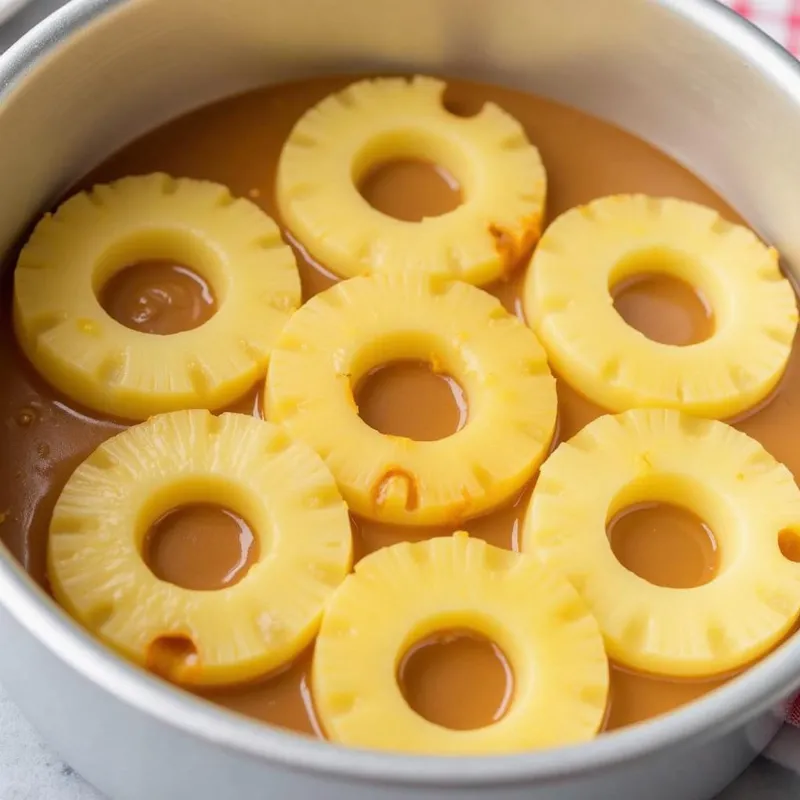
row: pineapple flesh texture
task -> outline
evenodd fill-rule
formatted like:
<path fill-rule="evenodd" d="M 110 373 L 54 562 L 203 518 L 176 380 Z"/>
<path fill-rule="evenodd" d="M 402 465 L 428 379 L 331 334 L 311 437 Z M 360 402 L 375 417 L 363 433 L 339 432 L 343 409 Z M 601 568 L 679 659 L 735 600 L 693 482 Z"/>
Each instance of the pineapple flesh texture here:
<path fill-rule="evenodd" d="M 477 116 L 463 119 L 447 112 L 441 103 L 446 83 L 429 77 L 366 79 L 324 99 L 297 122 L 280 155 L 277 177 L 277 198 L 282 218 L 311 255 L 339 276 L 347 277 L 379 271 L 435 272 L 481 286 L 508 273 L 534 245 L 540 233 L 546 193 L 546 174 L 537 149 L 529 142 L 520 123 L 497 106 L 488 102 Z M 443 167 L 459 182 L 464 202 L 450 213 L 413 222 L 394 219 L 372 208 L 359 192 L 358 185 L 375 166 L 399 159 L 421 159 Z"/>
<path fill-rule="evenodd" d="M 781 531 L 800 531 L 800 492 L 789 470 L 766 452 L 759 443 L 725 423 L 693 417 L 673 410 L 650 409 L 600 417 L 567 442 L 561 444 L 542 467 L 523 527 L 523 550 L 539 557 L 551 568 L 560 569 L 587 601 L 603 632 L 610 659 L 635 669 L 669 676 L 692 677 L 718 674 L 745 666 L 772 648 L 791 630 L 800 612 L 800 565 L 783 556 L 778 542 Z M 715 578 L 704 585 L 686 589 L 666 588 L 650 583 L 620 565 L 612 551 L 606 531 L 607 522 L 627 506 L 652 501 L 678 504 L 695 513 L 709 525 L 717 542 L 719 561 Z"/>
<path fill-rule="evenodd" d="M 311 643 L 316 634 L 324 605 L 351 568 L 352 548 L 348 511 L 324 462 L 306 446 L 291 440 L 281 428 L 248 416 L 230 413 L 217 417 L 202 409 L 161 414 L 116 436 L 99 447 L 72 475 L 58 500 L 51 521 L 48 551 L 48 574 L 56 598 L 68 612 L 100 638 L 134 661 L 146 666 L 154 643 L 168 636 L 191 640 L 197 654 L 192 663 L 178 664 L 170 678 L 182 684 L 207 685 L 236 683 L 259 677 L 285 665 Z M 250 524 L 260 542 L 260 558 L 237 584 L 215 591 L 192 591 L 157 579 L 143 559 L 144 540 L 151 524 L 170 509 L 197 502 L 216 502 L 239 513 Z"/>
<path fill-rule="evenodd" d="M 563 213 L 545 232 L 530 264 L 524 287 L 524 310 L 546 349 L 554 370 L 589 399 L 612 412 L 641 407 L 674 408 L 705 417 L 728 419 L 759 403 L 774 389 L 785 370 L 797 326 L 797 309 L 793 287 L 780 271 L 778 254 L 745 228 L 726 222 L 712 209 L 677 199 L 619 195 L 604 198 Z M 715 330 L 710 339 L 686 346 L 675 346 L 654 342 L 627 324 L 614 309 L 612 290 L 617 283 L 642 272 L 661 272 L 683 280 L 701 293 L 713 310 Z"/>
<path fill-rule="evenodd" d="M 300 277 L 290 248 L 283 243 L 278 226 L 253 203 L 232 197 L 227 188 L 217 184 L 155 174 L 124 179 L 77 194 L 39 222 L 20 255 L 14 278 L 14 321 L 19 344 L 38 372 L 54 387 L 85 408 L 128 420 L 142 420 L 157 413 L 194 407 L 216 409 L 229 405 L 265 375 L 269 353 L 283 324 L 300 302 Z M 96 295 L 115 272 L 138 261 L 166 258 L 194 269 L 211 284 L 218 305 L 215 315 L 199 328 L 160 337 L 130 329 L 106 315 Z"/>
<path fill-rule="evenodd" d="M 288 322 L 271 357 L 264 412 L 324 457 L 353 513 L 384 522 L 415 525 L 452 524 L 496 507 L 523 487 L 545 457 L 556 427 L 557 405 L 555 381 L 549 371 L 544 352 L 532 331 L 504 309 L 494 297 L 468 284 L 410 272 L 357 277 L 340 283 L 309 300 Z M 418 441 L 381 433 L 368 426 L 358 415 L 352 388 L 375 367 L 406 359 L 417 359 L 454 378 L 465 391 L 469 407 L 467 424 L 453 435 L 437 441 Z"/>
<path fill-rule="evenodd" d="M 363 558 L 334 595 L 327 608 L 315 648 L 312 677 L 315 706 L 326 734 L 334 741 L 357 747 L 435 754 L 466 755 L 513 752 L 571 744 L 592 739 L 604 719 L 608 690 L 608 665 L 598 625 L 575 590 L 554 570 L 544 568 L 534 557 L 495 548 L 460 531 L 452 536 L 390 546 Z M 514 678 L 513 699 L 507 713 L 496 723 L 474 730 L 451 730 L 427 721 L 408 706 L 397 683 L 398 669 L 407 650 L 433 634 L 465 628 L 497 643 L 511 664 Z"/>

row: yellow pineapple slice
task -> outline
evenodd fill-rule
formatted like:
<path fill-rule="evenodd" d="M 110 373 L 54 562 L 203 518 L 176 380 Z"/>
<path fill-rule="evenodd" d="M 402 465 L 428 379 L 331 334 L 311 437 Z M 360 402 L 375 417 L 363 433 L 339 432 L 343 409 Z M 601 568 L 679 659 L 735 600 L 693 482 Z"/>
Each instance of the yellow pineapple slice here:
<path fill-rule="evenodd" d="M 466 283 L 435 280 L 424 274 L 409 272 L 352 278 L 314 297 L 293 315 L 280 337 L 268 372 L 265 413 L 323 456 L 353 512 L 380 521 L 416 525 L 449 524 L 486 511 L 512 496 L 530 479 L 548 451 L 556 423 L 557 405 L 555 382 L 535 335 L 492 296 Z M 465 391 L 469 406 L 467 425 L 449 437 L 436 441 L 418 441 L 377 432 L 359 417 L 352 390 L 374 367 L 406 359 L 421 360 L 455 379 Z"/>
<path fill-rule="evenodd" d="M 725 222 L 714 210 L 686 201 L 639 196 L 611 196 L 564 213 L 545 231 L 531 263 L 524 287 L 524 311 L 545 346 L 553 368 L 583 395 L 613 412 L 638 407 L 666 407 L 715 418 L 729 418 L 758 403 L 769 394 L 785 371 L 797 325 L 797 308 L 793 288 L 780 272 L 777 252 L 761 243 L 749 229 Z M 709 339 L 687 346 L 672 346 L 652 341 L 626 323 L 614 308 L 610 289 L 623 280 L 639 273 L 660 271 L 683 280 L 701 293 L 714 310 L 715 332 Z"/>
<path fill-rule="evenodd" d="M 158 415 L 113 437 L 94 451 L 70 478 L 56 504 L 51 523 L 48 552 L 48 574 L 56 598 L 81 624 L 136 662 L 146 665 L 156 643 L 172 639 L 190 642 L 196 655 L 172 665 L 171 679 L 185 684 L 210 685 L 245 681 L 275 670 L 299 654 L 316 635 L 324 605 L 351 568 L 352 545 L 348 511 L 324 462 L 306 446 L 292 441 L 282 429 L 249 416 L 228 413 L 217 417 L 202 409 Z M 151 524 L 174 507 L 208 501 L 230 508 L 248 521 L 260 541 L 260 558 L 237 584 L 215 591 L 192 591 L 157 579 L 142 558 L 144 539 Z"/>
<path fill-rule="evenodd" d="M 27 357 L 47 381 L 82 406 L 125 419 L 140 420 L 157 413 L 189 407 L 220 408 L 230 404 L 264 376 L 271 347 L 288 316 L 300 303 L 300 281 L 294 258 L 275 223 L 250 201 L 233 198 L 225 186 L 155 174 L 128 178 L 75 195 L 40 221 L 21 253 L 15 272 L 14 307 L 16 334 Z M 166 337 L 129 329 L 106 314 L 96 295 L 117 270 L 148 259 L 169 259 L 193 268 L 210 283 L 217 300 L 216 314 L 200 327 Z"/>
<path fill-rule="evenodd" d="M 495 548 L 460 531 L 451 537 L 435 538 L 414 544 L 402 543 L 377 551 L 360 561 L 327 606 L 315 648 L 312 670 L 312 689 L 315 707 L 326 734 L 334 741 L 357 747 L 449 755 L 514 752 L 563 745 L 592 739 L 604 719 L 608 688 L 608 664 L 597 624 L 575 590 L 556 571 L 545 568 L 532 557 Z M 397 681 L 398 668 L 405 654 L 418 642 L 437 633 L 467 629 L 497 643 L 512 667 L 514 684 L 512 704 L 498 722 L 475 730 L 451 730 L 430 722 L 415 713 L 405 701 Z"/>
<path fill-rule="evenodd" d="M 772 648 L 792 627 L 800 612 L 800 565 L 783 557 L 778 541 L 782 531 L 800 531 L 800 493 L 788 469 L 776 461 L 756 441 L 725 423 L 697 418 L 672 410 L 652 409 L 599 417 L 566 443 L 561 444 L 542 467 L 524 523 L 523 548 L 564 573 L 585 598 L 601 627 L 610 658 L 630 667 L 663 675 L 704 676 L 740 668 Z M 687 589 L 667 588 L 649 583 L 621 565 L 614 556 L 606 532 L 607 522 L 624 508 L 645 501 L 676 503 L 700 516 L 713 530 L 720 559 L 716 577 L 707 584 Z"/>
<path fill-rule="evenodd" d="M 375 271 L 407 270 L 445 275 L 482 286 L 510 271 L 538 240 L 546 195 L 546 175 L 537 149 L 529 142 L 520 123 L 497 106 L 488 102 L 477 116 L 465 119 L 451 114 L 441 104 L 446 83 L 429 77 L 364 79 L 324 99 L 297 122 L 282 150 L 277 173 L 277 199 L 283 220 L 313 256 L 339 276 L 350 277 Z M 414 222 L 392 218 L 372 208 L 359 192 L 358 185 L 375 167 L 397 159 L 420 159 L 444 167 L 461 185 L 463 203 L 452 212 Z"/>

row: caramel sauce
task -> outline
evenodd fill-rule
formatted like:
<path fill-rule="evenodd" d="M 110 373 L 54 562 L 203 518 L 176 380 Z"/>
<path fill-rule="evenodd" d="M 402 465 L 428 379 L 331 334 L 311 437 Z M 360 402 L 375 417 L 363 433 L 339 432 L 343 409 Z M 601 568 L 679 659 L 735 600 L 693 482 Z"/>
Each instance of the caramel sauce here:
<path fill-rule="evenodd" d="M 702 520 L 692 513 L 680 507 L 664 503 L 642 503 L 622 511 L 609 522 L 607 531 L 613 552 L 623 566 L 649 582 L 659 586 L 674 588 L 691 588 L 710 582 L 715 577 L 719 564 L 716 540 L 712 532 Z"/>
<path fill-rule="evenodd" d="M 513 696 L 513 674 L 506 657 L 496 645 L 477 635 L 464 631 L 430 638 L 415 645 L 404 657 L 398 669 L 398 683 L 409 706 L 430 722 L 455 730 L 467 730 L 487 726 L 503 717 Z M 477 690 L 472 670 L 481 674 L 480 691 Z M 470 671 L 463 669 L 464 664 L 470 664 Z"/>
<path fill-rule="evenodd" d="M 713 314 L 704 301 L 693 288 L 680 280 L 666 275 L 644 273 L 631 278 L 615 286 L 612 291 L 615 309 L 628 325 L 638 330 L 650 339 L 667 345 L 684 346 L 707 340 L 714 332 Z"/>
<path fill-rule="evenodd" d="M 359 191 L 371 206 L 386 215 L 409 222 L 417 222 L 427 217 L 440 216 L 457 208 L 462 199 L 458 182 L 443 168 L 425 161 L 407 159 L 392 161 L 378 165 L 367 174 L 359 186 Z M 415 197 L 415 203 L 408 203 L 409 194 Z"/>
<path fill-rule="evenodd" d="M 0 362 L 5 386 L 0 396 L 0 417 L 4 430 L 0 445 L 0 536 L 35 579 L 46 586 L 45 561 L 47 530 L 53 504 L 71 472 L 100 442 L 123 428 L 113 421 L 96 419 L 60 398 L 35 375 L 16 347 L 10 320 L 11 269 L 4 273 L 0 326 Z M 235 195 L 248 197 L 280 222 L 274 198 L 275 170 L 281 147 L 294 122 L 311 105 L 348 83 L 351 78 L 322 78 L 272 87 L 223 100 L 165 125 L 128 146 L 80 182 L 77 189 L 129 175 L 158 171 L 227 184 Z M 549 179 L 548 220 L 567 209 L 607 194 L 634 192 L 681 198 L 714 207 L 733 223 L 743 220 L 706 185 L 659 151 L 615 127 L 558 104 L 508 89 L 451 81 L 446 96 L 447 107 L 464 117 L 477 112 L 487 100 L 496 103 L 518 118 L 544 159 Z M 279 673 L 253 684 L 204 693 L 217 703 L 276 725 L 319 736 L 309 689 L 310 661 L 309 652 Z M 800 349 L 795 347 L 785 378 L 771 399 L 736 423 L 800 477 Z M 608 729 L 663 713 L 704 694 L 728 679 L 677 681 L 635 674 L 613 667 Z M 634 290 L 617 291 L 617 310 L 635 326 L 644 318 L 670 336 L 680 327 L 682 344 L 708 331 L 709 315 L 691 294 L 664 288 L 664 281 L 640 281 Z M 455 642 L 449 649 L 460 649 L 446 680 L 474 690 L 459 700 L 459 725 L 485 725 L 485 712 L 498 693 L 493 664 L 474 649 Z M 421 203 L 426 187 L 417 183 L 423 170 L 416 164 L 404 183 L 395 164 L 393 176 L 372 177 L 373 202 L 398 218 L 417 218 L 432 211 Z M 459 526 L 497 546 L 517 549 L 521 522 L 531 488 L 483 518 L 459 522 Z M 396 527 L 352 519 L 357 557 L 402 540 L 415 541 L 453 530 Z M 389 394 L 433 396 L 429 376 L 409 369 L 400 377 L 387 370 L 377 404 L 388 425 L 406 426 L 404 404 L 396 404 L 396 417 L 389 409 Z M 559 436 L 565 440 L 603 412 L 559 379 Z M 301 246 L 285 231 L 298 259 L 305 299 L 331 285 L 336 279 L 308 257 Z M 417 437 L 437 438 L 453 426 L 450 401 L 431 403 L 426 415 L 413 421 Z M 698 580 L 695 561 L 680 547 L 664 547 L 657 558 L 670 561 L 671 579 L 689 585 Z M 514 313 L 521 315 L 519 271 L 489 289 Z M 259 414 L 257 387 L 234 406 L 239 412 Z M 407 673 L 406 692 L 429 695 L 424 676 Z M 160 655 L 192 659 L 174 641 Z M 422 674 L 441 669 L 433 646 Z M 655 508 L 647 524 L 671 525 Z M 789 532 L 786 547 L 794 546 L 795 536 Z M 162 563 L 159 569 L 176 569 L 175 565 Z"/>
<path fill-rule="evenodd" d="M 146 663 L 149 670 L 167 680 L 178 682 L 185 675 L 198 665 L 198 655 L 196 647 L 188 637 L 182 636 L 163 636 L 153 640 L 147 650 Z"/>
<path fill-rule="evenodd" d="M 442 439 L 460 430 L 467 423 L 468 407 L 464 391 L 456 381 L 447 375 L 435 373 L 428 365 L 408 360 L 379 367 L 367 374 L 356 388 L 354 398 L 361 417 L 370 427 L 382 433 L 423 441 Z M 403 414 L 398 414 L 398 408 L 404 409 Z"/>
<path fill-rule="evenodd" d="M 800 533 L 794 530 L 788 529 L 780 531 L 778 538 L 779 547 L 784 557 L 795 563 L 800 563 Z"/>
<path fill-rule="evenodd" d="M 216 302 L 211 288 L 201 276 L 188 267 L 157 260 L 151 260 L 123 268 L 112 277 L 101 290 L 98 298 L 102 307 L 113 319 L 131 329 L 151 334 L 168 335 L 197 328 L 212 317 L 216 309 Z"/>
<path fill-rule="evenodd" d="M 147 534 L 144 550 L 145 561 L 158 578 L 184 588 L 195 590 L 214 590 L 233 585 L 241 580 L 259 556 L 258 540 L 247 523 L 232 511 L 209 504 L 194 504 L 172 510 L 155 522 Z"/>
<path fill-rule="evenodd" d="M 610 675 L 609 703 L 606 729 L 611 730 L 668 712 L 688 703 L 721 686 L 733 676 L 729 675 L 702 680 L 668 679 L 633 672 L 613 664 Z"/>
<path fill-rule="evenodd" d="M 310 686 L 310 678 L 313 652 L 309 650 L 285 668 L 263 680 L 239 686 L 220 688 L 198 692 L 204 697 L 230 709 L 256 718 L 273 725 L 290 728 L 299 732 L 323 738 L 323 734 L 315 714 Z"/>

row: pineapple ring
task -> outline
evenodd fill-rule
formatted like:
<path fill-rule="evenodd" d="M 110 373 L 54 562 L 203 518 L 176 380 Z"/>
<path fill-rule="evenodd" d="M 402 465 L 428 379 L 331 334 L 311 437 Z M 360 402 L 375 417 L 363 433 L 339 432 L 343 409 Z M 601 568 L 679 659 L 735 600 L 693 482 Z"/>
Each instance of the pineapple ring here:
<path fill-rule="evenodd" d="M 592 739 L 604 720 L 610 671 L 597 623 L 569 583 L 531 557 L 497 548 L 459 532 L 450 537 L 441 537 L 413 544 L 402 543 L 379 550 L 361 560 L 327 605 L 315 647 L 312 676 L 314 704 L 325 732 L 332 740 L 353 746 L 401 751 L 457 755 L 511 752 L 570 744 Z M 396 680 L 403 656 L 418 642 L 438 632 L 468 628 L 496 643 L 509 661 L 514 675 L 513 699 L 506 714 L 495 723 L 474 730 L 451 730 L 428 721 L 408 707 Z"/>
<path fill-rule="evenodd" d="M 800 612 L 800 566 L 781 555 L 779 531 L 800 529 L 800 493 L 790 472 L 750 437 L 725 423 L 693 417 L 674 410 L 652 409 L 599 417 L 566 443 L 561 444 L 542 467 L 523 526 L 523 549 L 562 571 L 585 598 L 601 626 L 610 658 L 636 669 L 672 676 L 707 676 L 742 667 L 772 648 L 790 631 Z M 649 500 L 680 504 L 709 523 L 717 541 L 721 559 L 715 579 L 688 590 L 653 585 L 622 566 L 613 553 L 606 532 L 607 522 L 626 507 Z"/>
<path fill-rule="evenodd" d="M 282 326 L 300 302 L 299 274 L 290 248 L 283 243 L 278 226 L 250 201 L 232 198 L 227 188 L 217 184 L 157 174 L 127 178 L 75 195 L 39 222 L 20 255 L 14 277 L 14 313 L 16 334 L 26 356 L 49 383 L 82 406 L 123 419 L 140 420 L 157 413 L 192 407 L 218 409 L 232 403 L 265 375 L 269 352 Z M 212 285 L 218 305 L 215 315 L 200 327 L 168 336 L 158 336 L 130 329 L 108 316 L 95 295 L 120 268 L 151 258 L 164 258 L 191 265 Z"/>
<path fill-rule="evenodd" d="M 440 274 L 482 286 L 509 273 L 534 245 L 540 234 L 546 191 L 546 175 L 537 149 L 529 142 L 520 123 L 497 106 L 488 102 L 477 116 L 463 119 L 447 112 L 441 102 L 446 83 L 429 77 L 364 79 L 324 99 L 297 122 L 282 150 L 277 172 L 277 198 L 283 220 L 313 256 L 339 276 L 350 277 L 375 271 L 408 270 Z M 374 209 L 361 195 L 357 186 L 372 169 L 393 159 L 422 159 L 442 166 L 460 182 L 464 201 L 450 213 L 413 222 L 396 219 Z"/>
<path fill-rule="evenodd" d="M 749 229 L 725 222 L 715 211 L 690 202 L 641 196 L 611 196 L 564 213 L 545 231 L 525 278 L 524 301 L 526 315 L 544 344 L 555 370 L 591 401 L 616 412 L 638 407 L 669 407 L 712 418 L 729 418 L 757 404 L 775 388 L 787 364 L 798 321 L 794 291 L 780 271 L 777 252 L 761 243 Z M 624 279 L 641 272 L 644 267 L 687 281 L 709 299 L 715 318 L 715 333 L 705 341 L 681 347 L 654 342 L 627 324 L 615 310 L 610 289 Z"/>
<path fill-rule="evenodd" d="M 294 314 L 279 338 L 268 371 L 264 413 L 323 455 L 351 509 L 359 515 L 384 522 L 414 525 L 448 524 L 489 510 L 521 489 L 545 457 L 556 426 L 557 406 L 555 383 L 535 334 L 502 307 L 496 298 L 466 283 L 434 280 L 425 274 L 407 272 L 358 277 L 342 282 L 315 296 Z M 359 418 L 352 388 L 375 367 L 405 359 L 418 359 L 453 377 L 465 391 L 469 405 L 468 422 L 458 432 L 437 441 L 420 441 L 379 433 Z"/>
<path fill-rule="evenodd" d="M 292 441 L 282 429 L 249 416 L 229 413 L 216 417 L 203 409 L 158 415 L 113 437 L 92 453 L 71 476 L 57 502 L 51 521 L 48 549 L 48 574 L 56 599 L 83 625 L 134 661 L 147 666 L 153 643 L 171 637 L 191 640 L 197 656 L 173 665 L 168 677 L 187 685 L 213 685 L 247 681 L 287 664 L 311 642 L 318 629 L 323 607 L 351 567 L 352 543 L 348 511 L 324 462 L 306 446 Z M 193 591 L 159 580 L 143 561 L 142 550 L 149 526 L 170 509 L 197 502 L 217 502 L 238 512 L 249 522 L 261 540 L 260 557 L 238 583 L 216 591 Z"/>

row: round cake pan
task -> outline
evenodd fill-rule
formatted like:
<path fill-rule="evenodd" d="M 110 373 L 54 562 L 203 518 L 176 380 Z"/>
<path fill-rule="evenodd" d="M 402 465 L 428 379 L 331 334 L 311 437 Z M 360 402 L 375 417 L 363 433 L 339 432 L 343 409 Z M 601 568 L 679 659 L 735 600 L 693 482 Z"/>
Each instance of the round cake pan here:
<path fill-rule="evenodd" d="M 718 191 L 784 254 L 788 269 L 800 269 L 800 157 L 800 66 L 773 42 L 713 0 L 309 0 L 231 0 L 203 3 L 191 0 L 73 0 L 0 57 L 0 167 L 4 192 L 0 245 L 7 251 L 35 216 L 84 172 L 128 141 L 170 117 L 223 96 L 263 84 L 322 73 L 410 71 L 472 78 L 508 85 L 561 100 L 636 133 L 682 162 Z M 111 798 L 133 800 L 292 798 L 367 800 L 494 798 L 498 800 L 561 800 L 629 798 L 707 800 L 744 768 L 779 729 L 787 696 L 800 685 L 800 640 L 796 637 L 737 680 L 688 707 L 576 747 L 504 757 L 478 758 L 413 757 L 346 749 L 258 724 L 174 689 L 118 658 L 79 628 L 32 581 L 4 549 L 0 548 L 0 680 L 39 730 L 73 766 Z"/>

